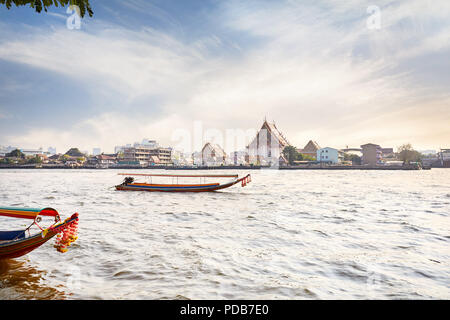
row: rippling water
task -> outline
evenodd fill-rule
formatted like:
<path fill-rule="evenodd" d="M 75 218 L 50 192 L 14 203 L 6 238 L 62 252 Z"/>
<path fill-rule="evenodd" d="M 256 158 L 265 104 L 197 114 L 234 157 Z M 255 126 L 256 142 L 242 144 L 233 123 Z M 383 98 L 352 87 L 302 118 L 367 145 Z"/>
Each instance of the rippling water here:
<path fill-rule="evenodd" d="M 24 257 L 0 262 L 0 299 L 450 299 L 450 169 L 434 169 L 430 171 L 288 171 L 265 170 L 251 171 L 253 182 L 243 189 L 239 185 L 213 193 L 157 193 L 116 191 L 110 187 L 121 182 L 122 178 L 113 170 L 0 170 L 0 206 L 55 207 L 64 219 L 76 211 L 80 213 L 79 238 L 64 255 L 52 248 L 53 240 Z M 0 218 L 0 229 L 9 229 L 12 218 Z"/>

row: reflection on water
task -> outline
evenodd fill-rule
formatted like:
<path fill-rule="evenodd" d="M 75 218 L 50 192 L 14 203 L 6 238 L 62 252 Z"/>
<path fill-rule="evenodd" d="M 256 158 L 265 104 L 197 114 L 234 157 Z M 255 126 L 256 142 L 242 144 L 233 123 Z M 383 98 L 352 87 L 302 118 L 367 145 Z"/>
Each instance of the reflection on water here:
<path fill-rule="evenodd" d="M 253 181 L 245 188 L 237 186 L 214 193 L 157 193 L 116 191 L 111 187 L 123 181 L 114 170 L 0 170 L 0 204 L 4 206 L 55 207 L 64 219 L 77 211 L 80 215 L 79 238 L 67 253 L 61 254 L 54 249 L 52 240 L 24 257 L 1 263 L 0 299 L 373 299 L 450 299 L 450 196 L 450 170 L 434 169 L 429 171 L 291 171 L 259 170 L 251 171 Z M 7 230 L 11 227 L 0 219 L 0 229 Z"/>
<path fill-rule="evenodd" d="M 45 282 L 45 271 L 39 270 L 30 265 L 26 259 L 18 260 L 11 259 L 9 260 L 0 260 L 0 295 L 1 299 L 27 300 L 34 299 L 40 300 L 43 299 L 64 299 L 65 295 L 64 292 L 54 287 L 47 286 Z"/>

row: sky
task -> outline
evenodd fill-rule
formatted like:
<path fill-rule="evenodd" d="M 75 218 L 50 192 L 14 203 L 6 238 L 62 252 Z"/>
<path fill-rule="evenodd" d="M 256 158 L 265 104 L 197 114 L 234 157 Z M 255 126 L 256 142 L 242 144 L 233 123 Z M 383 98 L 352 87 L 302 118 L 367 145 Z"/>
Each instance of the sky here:
<path fill-rule="evenodd" d="M 90 151 L 96 147 L 105 152 L 114 152 L 114 147 L 140 141 L 144 138 L 156 140 L 163 146 L 172 146 L 187 152 L 198 151 L 206 141 L 218 142 L 229 152 L 243 148 L 265 119 L 275 123 L 292 145 L 301 148 L 313 139 L 322 147 L 357 147 L 368 142 L 395 148 L 410 142 L 417 151 L 450 147 L 450 1 L 444 0 L 429 2 L 421 0 L 387 1 L 276 0 L 272 1 L 164 0 L 89 0 L 95 15 L 80 20 L 79 28 L 74 27 L 74 11 L 59 7 L 38 14 L 28 7 L 0 7 L 0 146 L 16 146 L 24 148 L 54 147 L 62 154 L 72 147 Z M 230 133 L 245 134 L 246 142 Z"/>

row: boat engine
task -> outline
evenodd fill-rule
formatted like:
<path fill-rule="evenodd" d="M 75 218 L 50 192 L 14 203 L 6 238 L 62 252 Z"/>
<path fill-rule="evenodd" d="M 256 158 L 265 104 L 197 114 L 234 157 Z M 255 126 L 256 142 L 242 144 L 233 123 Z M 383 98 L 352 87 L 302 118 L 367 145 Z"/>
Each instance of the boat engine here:
<path fill-rule="evenodd" d="M 122 185 L 125 185 L 130 184 L 134 182 L 134 178 L 132 177 L 126 177 L 123 182 Z"/>

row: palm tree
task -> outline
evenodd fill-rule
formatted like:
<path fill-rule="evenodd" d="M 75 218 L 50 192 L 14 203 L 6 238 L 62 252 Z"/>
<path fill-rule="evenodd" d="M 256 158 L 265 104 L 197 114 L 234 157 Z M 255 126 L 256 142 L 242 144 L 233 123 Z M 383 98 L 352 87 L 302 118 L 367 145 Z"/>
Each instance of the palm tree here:
<path fill-rule="evenodd" d="M 83 17 L 87 11 L 90 17 L 93 17 L 93 12 L 89 3 L 89 0 L 0 0 L 0 5 L 5 5 L 7 9 L 10 9 L 12 4 L 15 4 L 16 7 L 22 6 L 29 5 L 29 7 L 35 9 L 36 13 L 40 13 L 43 8 L 45 12 L 47 12 L 47 8 L 53 5 L 57 7 L 59 6 L 64 7 L 68 5 L 75 5 L 79 7 L 80 11 L 80 16 Z"/>

